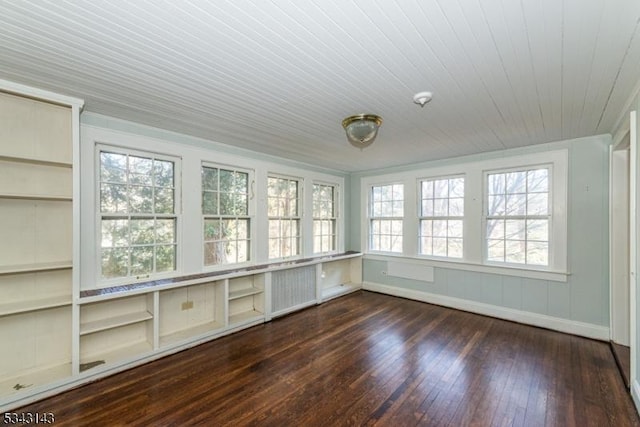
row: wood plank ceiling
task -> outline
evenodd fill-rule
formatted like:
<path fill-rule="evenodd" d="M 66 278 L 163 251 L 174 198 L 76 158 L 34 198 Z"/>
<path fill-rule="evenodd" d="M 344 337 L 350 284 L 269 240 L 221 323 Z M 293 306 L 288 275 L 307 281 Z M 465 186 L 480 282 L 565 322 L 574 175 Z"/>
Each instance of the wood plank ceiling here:
<path fill-rule="evenodd" d="M 87 111 L 146 124 L 264 153 L 347 172 L 367 170 L 610 132 L 614 131 L 640 81 L 640 0 L 340 0 L 268 1 L 143 0 L 83 1 L 3 0 L 0 4 L 0 78 L 84 98 Z M 340 122 L 344 117 L 359 113 L 375 113 L 385 118 L 378 139 L 371 147 L 361 151 L 347 144 Z M 414 93 L 426 90 L 434 92 L 433 101 L 422 108 L 411 102 Z"/>

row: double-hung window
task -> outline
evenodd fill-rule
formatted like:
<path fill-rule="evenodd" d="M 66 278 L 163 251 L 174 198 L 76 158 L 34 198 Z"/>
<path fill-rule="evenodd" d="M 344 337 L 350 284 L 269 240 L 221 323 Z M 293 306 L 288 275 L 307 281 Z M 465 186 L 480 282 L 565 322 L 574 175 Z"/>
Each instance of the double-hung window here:
<path fill-rule="evenodd" d="M 419 233 L 419 253 L 423 255 L 461 259 L 463 255 L 463 228 L 464 206 L 464 177 L 453 177 L 420 180 Z"/>
<path fill-rule="evenodd" d="M 548 266 L 550 258 L 550 226 L 553 220 L 550 207 L 551 166 L 538 166 L 522 169 L 499 171 L 491 171 L 486 174 L 486 196 L 485 203 L 486 225 L 486 260 L 490 262 L 538 266 Z"/>
<path fill-rule="evenodd" d="M 371 187 L 370 205 L 369 212 L 369 248 L 371 251 L 403 253 L 403 229 L 404 207 L 404 184 L 389 184 L 387 185 L 380 185 Z"/>
<path fill-rule="evenodd" d="M 336 225 L 337 221 L 336 208 L 336 195 L 337 193 L 335 185 L 313 183 L 313 252 L 317 254 L 320 253 L 328 253 L 336 250 Z"/>
<path fill-rule="evenodd" d="M 144 278 L 160 273 L 170 272 L 176 270 L 177 247 L 177 211 L 179 192 L 178 173 L 179 159 L 160 155 L 106 147 L 101 147 L 98 153 L 100 241 L 100 277 L 104 280 L 123 278 Z"/>
<path fill-rule="evenodd" d="M 250 171 L 245 171 L 205 164 L 202 168 L 201 174 L 202 186 L 202 204 L 204 248 L 204 265 L 208 266 L 243 263 L 250 260 L 251 246 L 250 231 L 251 227 L 249 186 L 250 182 Z"/>
<path fill-rule="evenodd" d="M 269 259 L 285 258 L 299 255 L 301 246 L 301 213 L 300 209 L 301 191 L 301 179 L 278 176 L 269 176 L 267 182 L 268 240 L 268 253 Z"/>

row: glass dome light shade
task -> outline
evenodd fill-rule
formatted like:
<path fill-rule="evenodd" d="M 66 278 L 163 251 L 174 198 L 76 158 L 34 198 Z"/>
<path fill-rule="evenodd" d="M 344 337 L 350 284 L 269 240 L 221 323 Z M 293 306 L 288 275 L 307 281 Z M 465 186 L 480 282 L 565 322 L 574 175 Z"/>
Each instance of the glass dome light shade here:
<path fill-rule="evenodd" d="M 367 147 L 373 143 L 377 135 L 379 127 L 382 123 L 382 118 L 376 115 L 366 114 L 360 114 L 358 115 L 351 116 L 343 120 L 342 125 L 346 133 L 348 141 L 354 146 L 359 148 L 363 148 Z"/>

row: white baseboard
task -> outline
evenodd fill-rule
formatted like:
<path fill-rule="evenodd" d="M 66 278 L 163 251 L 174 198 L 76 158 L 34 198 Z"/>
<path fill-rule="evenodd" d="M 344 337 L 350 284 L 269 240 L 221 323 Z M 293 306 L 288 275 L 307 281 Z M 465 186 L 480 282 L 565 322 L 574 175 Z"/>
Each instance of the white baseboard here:
<path fill-rule="evenodd" d="M 386 294 L 420 301 L 503 319 L 585 337 L 609 342 L 610 332 L 608 327 L 529 312 L 453 297 L 402 288 L 370 282 L 364 282 L 362 289 Z"/>
<path fill-rule="evenodd" d="M 631 396 L 637 411 L 640 413 L 640 385 L 637 380 L 633 379 L 632 378 L 631 389 Z"/>

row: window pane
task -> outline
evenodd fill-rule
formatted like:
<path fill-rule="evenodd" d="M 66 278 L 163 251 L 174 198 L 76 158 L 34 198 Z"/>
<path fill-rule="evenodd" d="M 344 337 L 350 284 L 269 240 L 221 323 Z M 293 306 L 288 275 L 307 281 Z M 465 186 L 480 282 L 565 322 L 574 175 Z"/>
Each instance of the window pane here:
<path fill-rule="evenodd" d="M 154 232 L 154 219 L 132 219 L 130 222 L 130 234 L 131 244 L 153 244 L 155 239 Z"/>
<path fill-rule="evenodd" d="M 488 242 L 488 250 L 487 257 L 489 261 L 504 262 L 505 259 L 504 240 L 497 240 L 490 239 Z"/>
<path fill-rule="evenodd" d="M 129 263 L 128 248 L 102 248 L 101 261 L 101 271 L 103 279 L 109 279 L 129 276 L 128 275 L 128 267 Z"/>
<path fill-rule="evenodd" d="M 156 222 L 156 243 L 175 243 L 175 226 L 176 222 L 175 219 L 157 219 Z"/>
<path fill-rule="evenodd" d="M 293 198 L 288 200 L 288 211 L 287 215 L 290 217 L 294 217 L 298 215 L 297 203 L 297 199 Z"/>
<path fill-rule="evenodd" d="M 446 180 L 435 180 L 434 183 L 434 198 L 446 198 L 449 196 L 448 185 L 448 180 L 444 179 Z"/>
<path fill-rule="evenodd" d="M 144 246 L 140 247 L 131 247 L 131 275 L 143 275 L 150 274 L 153 270 L 153 246 Z"/>
<path fill-rule="evenodd" d="M 156 247 L 156 272 L 164 272 L 171 271 L 175 270 L 176 263 L 175 262 L 175 245 L 162 245 Z"/>
<path fill-rule="evenodd" d="M 100 152 L 100 180 L 104 182 L 119 183 L 126 183 L 127 179 L 127 155 L 104 152 Z"/>
<path fill-rule="evenodd" d="M 205 242 L 204 247 L 204 265 L 216 265 L 224 263 L 226 259 L 225 242 L 216 241 L 214 242 Z"/>
<path fill-rule="evenodd" d="M 421 190 L 422 198 L 425 199 L 433 199 L 434 197 L 433 181 L 423 181 L 421 185 Z"/>
<path fill-rule="evenodd" d="M 527 247 L 527 263 L 537 265 L 548 265 L 548 256 L 549 250 L 547 242 L 528 242 Z"/>
<path fill-rule="evenodd" d="M 506 174 L 506 190 L 507 194 L 522 193 L 526 193 L 527 176 L 527 172 L 512 172 Z"/>
<path fill-rule="evenodd" d="M 525 215 L 526 211 L 526 194 L 518 194 L 514 195 L 507 195 L 506 215 Z"/>
<path fill-rule="evenodd" d="M 219 172 L 219 180 L 220 191 L 227 192 L 232 191 L 234 183 L 234 172 L 232 171 L 221 169 Z"/>
<path fill-rule="evenodd" d="M 463 256 L 463 240 L 460 238 L 450 238 L 452 239 L 448 239 L 449 246 L 448 247 L 448 255 L 449 257 L 458 258 L 462 258 Z"/>
<path fill-rule="evenodd" d="M 427 255 L 433 255 L 432 250 L 432 238 L 430 237 L 422 237 L 420 242 L 421 246 L 421 253 Z"/>
<path fill-rule="evenodd" d="M 537 169 L 528 171 L 527 176 L 527 190 L 529 193 L 544 192 L 548 192 L 549 190 L 548 169 Z"/>
<path fill-rule="evenodd" d="M 446 257 L 447 255 L 447 239 L 442 237 L 435 237 L 432 239 L 433 245 L 433 255 L 435 256 L 439 256 Z"/>
<path fill-rule="evenodd" d="M 432 199 L 427 199 L 422 201 L 422 207 L 421 216 L 434 216 L 434 204 Z"/>
<path fill-rule="evenodd" d="M 173 187 L 174 185 L 173 174 L 174 176 L 174 166 L 173 162 L 168 161 L 154 160 L 153 166 L 154 170 L 154 185 L 158 187 Z"/>
<path fill-rule="evenodd" d="M 100 208 L 102 213 L 124 213 L 128 212 L 127 190 L 125 184 L 103 184 L 99 187 L 101 188 L 100 197 Z"/>
<path fill-rule="evenodd" d="M 498 195 L 494 196 L 488 196 L 488 216 L 494 216 L 505 215 L 506 199 L 504 195 Z"/>
<path fill-rule="evenodd" d="M 221 239 L 221 225 L 220 220 L 205 220 L 204 227 L 204 235 L 206 240 Z"/>
<path fill-rule="evenodd" d="M 103 219 L 101 225 L 101 247 L 124 247 L 129 245 L 129 221 L 125 219 Z"/>
<path fill-rule="evenodd" d="M 243 262 L 247 262 L 249 259 L 249 242 L 246 240 L 241 240 L 237 242 L 237 257 L 236 262 L 240 263 Z"/>
<path fill-rule="evenodd" d="M 448 237 L 462 238 L 463 234 L 463 222 L 460 220 L 449 220 L 448 223 Z"/>
<path fill-rule="evenodd" d="M 434 202 L 434 216 L 439 217 L 448 216 L 448 199 L 435 199 Z"/>
<path fill-rule="evenodd" d="M 149 186 L 153 185 L 152 178 L 153 159 L 134 156 L 129 156 L 129 184 Z"/>
<path fill-rule="evenodd" d="M 510 239 L 525 240 L 525 220 L 505 220 L 505 231 L 506 239 Z"/>
<path fill-rule="evenodd" d="M 249 220 L 247 219 L 239 219 L 241 220 L 237 220 L 237 231 L 236 229 L 238 239 L 245 240 L 249 238 Z"/>
<path fill-rule="evenodd" d="M 212 192 L 203 192 L 203 214 L 207 214 L 212 215 L 218 214 L 218 193 Z"/>
<path fill-rule="evenodd" d="M 155 188 L 155 203 L 154 212 L 162 214 L 170 214 L 174 212 L 174 190 L 171 188 Z"/>
<path fill-rule="evenodd" d="M 135 213 L 153 213 L 153 187 L 143 186 L 133 186 L 129 188 L 129 196 L 130 212 Z"/>
<path fill-rule="evenodd" d="M 499 220 L 487 220 L 487 236 L 491 239 L 505 239 L 505 232 L 504 227 L 505 221 L 501 219 Z"/>
<path fill-rule="evenodd" d="M 464 199 L 462 198 L 451 198 L 453 199 L 449 199 L 449 216 L 463 216 L 464 214 Z"/>
<path fill-rule="evenodd" d="M 223 192 L 219 193 L 220 199 L 220 215 L 233 215 L 235 212 L 234 203 L 232 194 L 227 193 Z"/>
<path fill-rule="evenodd" d="M 432 221 L 430 220 L 421 220 L 420 223 L 420 235 L 425 236 L 432 236 Z"/>
<path fill-rule="evenodd" d="M 218 169 L 213 168 L 203 167 L 202 170 L 202 185 L 204 190 L 217 191 L 218 189 Z"/>
<path fill-rule="evenodd" d="M 527 195 L 527 215 L 548 215 L 548 193 L 535 193 Z"/>
<path fill-rule="evenodd" d="M 511 263 L 525 263 L 526 244 L 524 240 L 508 240 L 505 242 L 506 250 L 505 257 L 505 261 Z"/>
<path fill-rule="evenodd" d="M 449 197 L 454 198 L 464 198 L 464 178 L 454 178 L 449 180 Z"/>
<path fill-rule="evenodd" d="M 544 241 L 548 241 L 549 239 L 548 220 L 527 220 L 527 240 Z"/>
<path fill-rule="evenodd" d="M 505 179 L 505 174 L 489 174 L 488 177 L 488 195 L 500 195 L 505 194 L 506 190 Z"/>

